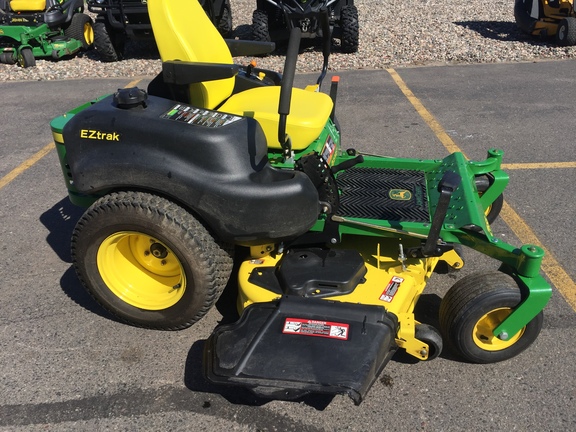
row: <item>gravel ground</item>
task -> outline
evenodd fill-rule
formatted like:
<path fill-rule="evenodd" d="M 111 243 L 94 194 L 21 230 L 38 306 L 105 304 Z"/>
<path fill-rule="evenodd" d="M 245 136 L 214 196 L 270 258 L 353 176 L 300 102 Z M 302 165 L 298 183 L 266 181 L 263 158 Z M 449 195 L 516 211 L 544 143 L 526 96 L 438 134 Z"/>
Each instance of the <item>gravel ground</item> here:
<path fill-rule="evenodd" d="M 359 51 L 354 54 L 341 54 L 337 45 L 333 49 L 330 65 L 331 70 L 370 69 L 424 65 L 534 61 L 544 59 L 563 59 L 576 57 L 576 47 L 556 47 L 552 40 L 546 43 L 521 33 L 514 22 L 512 0 L 449 2 L 441 0 L 355 0 L 359 11 L 360 31 Z M 115 63 L 103 63 L 94 49 L 71 58 L 58 61 L 38 60 L 35 68 L 23 69 L 15 65 L 0 64 L 0 80 L 44 80 L 97 77 L 134 77 L 155 75 L 160 69 L 159 57 L 153 43 L 128 43 L 126 60 Z M 231 0 L 236 38 L 249 38 L 252 11 L 255 7 L 255 0 Z M 322 62 L 319 48 L 308 44 L 299 57 L 297 72 L 319 71 Z M 259 67 L 281 71 L 284 59 L 280 52 L 258 60 Z M 250 60 L 238 58 L 236 62 L 244 64 Z"/>

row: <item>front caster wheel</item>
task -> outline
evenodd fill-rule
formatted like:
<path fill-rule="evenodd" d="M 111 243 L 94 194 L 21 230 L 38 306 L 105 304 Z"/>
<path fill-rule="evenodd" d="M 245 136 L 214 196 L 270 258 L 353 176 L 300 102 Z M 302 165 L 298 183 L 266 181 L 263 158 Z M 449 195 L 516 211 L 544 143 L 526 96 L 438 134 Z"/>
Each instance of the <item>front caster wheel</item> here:
<path fill-rule="evenodd" d="M 90 207 L 79 221 L 73 233 L 72 244 L 73 261 L 79 278 L 92 297 L 108 311 L 123 321 L 136 326 L 164 330 L 176 330 L 189 327 L 205 315 L 221 294 L 231 273 L 232 257 L 228 250 L 217 243 L 202 224 L 183 208 L 163 198 L 142 192 L 123 192 L 111 194 L 101 198 Z"/>
<path fill-rule="evenodd" d="M 511 276 L 498 272 L 488 272 L 468 275 L 456 283 L 448 292 L 441 302 L 439 313 L 441 330 L 446 342 L 453 348 L 456 353 L 466 360 L 475 363 L 493 363 L 509 359 L 519 354 L 531 345 L 537 338 L 541 329 L 543 321 L 543 313 L 541 312 L 516 334 L 503 340 L 493 335 L 493 330 L 504 321 L 521 300 L 520 290 Z"/>
<path fill-rule="evenodd" d="M 26 48 L 22 48 L 18 54 L 17 61 L 19 66 L 23 68 L 28 68 L 36 66 L 36 60 L 34 56 L 33 52 L 31 48 L 25 47 Z"/>

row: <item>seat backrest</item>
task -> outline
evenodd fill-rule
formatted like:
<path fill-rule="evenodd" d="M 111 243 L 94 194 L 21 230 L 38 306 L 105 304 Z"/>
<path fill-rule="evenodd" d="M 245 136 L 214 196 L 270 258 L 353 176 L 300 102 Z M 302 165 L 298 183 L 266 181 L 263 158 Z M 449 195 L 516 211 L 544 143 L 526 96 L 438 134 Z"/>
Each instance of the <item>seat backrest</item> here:
<path fill-rule="evenodd" d="M 11 0 L 10 3 L 10 7 L 12 11 L 17 12 L 35 12 L 44 11 L 46 7 L 46 0 Z"/>
<path fill-rule="evenodd" d="M 197 0 L 148 0 L 148 9 L 155 39 L 159 50 L 162 61 L 168 61 L 177 60 L 189 62 L 232 64 L 233 62 L 231 54 L 226 43 L 212 23 Z M 190 103 L 196 106 L 212 109 L 219 105 L 231 95 L 234 87 L 234 77 L 221 80 L 209 81 L 190 85 Z"/>

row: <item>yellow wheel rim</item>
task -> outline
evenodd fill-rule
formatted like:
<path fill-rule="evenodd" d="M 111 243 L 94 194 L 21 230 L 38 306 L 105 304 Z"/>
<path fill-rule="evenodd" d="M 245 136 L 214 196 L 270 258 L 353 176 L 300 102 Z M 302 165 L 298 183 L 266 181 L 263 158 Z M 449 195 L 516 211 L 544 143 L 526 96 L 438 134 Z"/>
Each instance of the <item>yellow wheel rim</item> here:
<path fill-rule="evenodd" d="M 97 264 L 101 277 L 112 293 L 125 302 L 137 308 L 148 310 L 160 310 L 168 308 L 176 304 L 182 297 L 186 289 L 186 279 L 184 271 L 178 258 L 170 249 L 156 239 L 143 233 L 125 231 L 116 233 L 105 239 L 101 244 L 97 253 Z"/>
<path fill-rule="evenodd" d="M 484 213 L 487 218 L 490 213 L 492 209 L 492 204 L 491 204 L 486 208 Z"/>
<path fill-rule="evenodd" d="M 481 317 L 476 324 L 473 330 L 473 339 L 476 345 L 486 351 L 499 351 L 508 348 L 516 343 L 523 335 L 525 328 L 521 329 L 518 333 L 512 336 L 507 340 L 502 340 L 493 335 L 493 330 L 509 316 L 512 310 L 509 308 L 499 308 L 488 313 Z"/>
<path fill-rule="evenodd" d="M 89 46 L 93 44 L 94 40 L 94 32 L 91 23 L 88 22 L 84 24 L 83 33 L 84 39 L 85 41 Z"/>
<path fill-rule="evenodd" d="M 485 209 L 484 213 L 485 217 L 487 217 L 492 209 L 492 204 L 491 204 Z M 483 193 L 484 192 L 479 192 L 478 195 L 480 197 L 482 197 Z"/>

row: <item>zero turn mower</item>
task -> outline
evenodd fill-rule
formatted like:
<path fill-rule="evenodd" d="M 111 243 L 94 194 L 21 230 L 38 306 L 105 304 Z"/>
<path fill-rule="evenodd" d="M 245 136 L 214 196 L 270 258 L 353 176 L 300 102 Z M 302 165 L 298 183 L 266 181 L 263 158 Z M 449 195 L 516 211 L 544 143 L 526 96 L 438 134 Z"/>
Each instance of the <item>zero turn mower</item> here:
<path fill-rule="evenodd" d="M 0 62 L 10 64 L 18 63 L 22 67 L 33 67 L 36 63 L 36 58 L 49 57 L 57 59 L 74 54 L 81 50 L 87 50 L 93 45 L 94 37 L 91 17 L 83 13 L 84 7 L 83 0 L 0 0 Z"/>
<path fill-rule="evenodd" d="M 334 111 L 338 80 L 333 78 L 329 95 L 318 91 L 327 69 L 331 40 L 325 38 L 323 71 L 317 83 L 304 89 L 292 88 L 301 32 L 297 27 L 291 34 L 283 75 L 233 63 L 231 55 L 254 55 L 273 50 L 273 44 L 233 40 L 225 42 L 195 0 L 148 0 L 149 13 L 162 60 L 162 72 L 145 89 L 123 89 L 87 103 L 52 121 L 51 126 L 71 202 L 88 207 L 72 234 L 72 256 L 77 275 L 94 299 L 113 315 L 126 323 L 151 329 L 174 330 L 187 328 L 202 318 L 216 302 L 230 278 L 237 282 L 239 321 L 217 327 L 204 346 L 204 371 L 210 382 L 246 387 L 262 397 L 292 399 L 308 393 L 347 394 L 358 404 L 398 348 L 421 361 L 437 358 L 446 343 L 465 361 L 487 364 L 508 359 L 524 351 L 538 337 L 551 288 L 539 271 L 544 252 L 538 245 L 513 246 L 495 237 L 489 225 L 498 215 L 509 176 L 501 169 L 503 151 L 490 149 L 485 160 L 469 161 L 459 152 L 440 160 L 390 158 L 341 149 L 340 132 Z M 498 271 L 478 272 L 462 278 L 446 293 L 440 308 L 440 330 L 415 318 L 414 307 L 436 267 L 462 268 L 461 244 L 502 262 Z M 322 27 L 329 35 L 329 17 L 323 12 Z"/>

